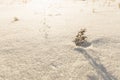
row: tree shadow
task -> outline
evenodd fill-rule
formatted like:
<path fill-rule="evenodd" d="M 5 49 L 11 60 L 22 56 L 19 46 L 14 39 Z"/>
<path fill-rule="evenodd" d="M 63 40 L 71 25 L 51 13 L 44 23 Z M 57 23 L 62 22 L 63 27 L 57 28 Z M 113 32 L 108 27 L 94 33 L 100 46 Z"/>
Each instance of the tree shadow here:
<path fill-rule="evenodd" d="M 103 38 L 98 38 L 94 40 L 91 41 L 92 44 L 96 45 L 101 44 L 101 45 L 110 43 L 110 39 L 105 37 L 101 37 Z"/>
<path fill-rule="evenodd" d="M 85 41 L 84 43 L 79 46 L 86 48 L 90 46 L 91 46 L 91 42 L 89 42 Z"/>
<path fill-rule="evenodd" d="M 92 76 L 88 75 L 87 78 L 88 76 L 88 80 L 99 80 L 99 78 L 97 76 L 93 75 Z"/>
<path fill-rule="evenodd" d="M 95 70 L 96 70 L 97 74 L 101 76 L 103 79 L 104 80 L 117 80 L 117 79 L 107 72 L 106 68 L 103 66 L 103 63 L 102 65 L 100 61 L 97 63 L 95 59 L 84 49 L 80 48 L 75 48 L 74 50 L 79 52 L 80 53 L 84 55 L 84 56 Z"/>

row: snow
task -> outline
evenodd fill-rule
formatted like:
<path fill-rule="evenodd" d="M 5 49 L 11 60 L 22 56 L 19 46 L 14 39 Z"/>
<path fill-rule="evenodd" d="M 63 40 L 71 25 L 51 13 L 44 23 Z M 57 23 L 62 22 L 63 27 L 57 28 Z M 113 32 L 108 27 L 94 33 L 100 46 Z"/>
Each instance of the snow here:
<path fill-rule="evenodd" d="M 18 0 L 0 0 L 0 80 L 119 80 L 120 78 L 120 50 L 119 52 L 120 46 L 120 17 L 120 10 L 119 6 L 120 2 L 119 0 L 113 1 L 115 0 L 94 0 L 95 2 L 92 0 L 34 0 L 29 0 L 26 4 L 23 0 L 16 1 Z M 78 47 L 72 42 L 74 39 L 77 33 L 81 28 L 86 28 L 87 30 L 86 34 L 91 45 L 87 47 Z M 18 21 L 14 21 L 14 18 L 18 18 Z"/>

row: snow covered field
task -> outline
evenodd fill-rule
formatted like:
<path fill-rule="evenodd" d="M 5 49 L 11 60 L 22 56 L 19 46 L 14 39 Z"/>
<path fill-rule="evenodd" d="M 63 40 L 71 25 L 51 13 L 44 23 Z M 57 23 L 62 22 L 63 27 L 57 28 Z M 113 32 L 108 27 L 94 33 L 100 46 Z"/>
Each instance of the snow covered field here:
<path fill-rule="evenodd" d="M 120 0 L 0 0 L 0 80 L 120 80 Z M 87 30 L 86 34 L 88 38 L 88 41 L 92 44 L 88 47 L 78 47 L 72 42 L 74 39 L 77 33 L 81 28 L 86 28 Z"/>

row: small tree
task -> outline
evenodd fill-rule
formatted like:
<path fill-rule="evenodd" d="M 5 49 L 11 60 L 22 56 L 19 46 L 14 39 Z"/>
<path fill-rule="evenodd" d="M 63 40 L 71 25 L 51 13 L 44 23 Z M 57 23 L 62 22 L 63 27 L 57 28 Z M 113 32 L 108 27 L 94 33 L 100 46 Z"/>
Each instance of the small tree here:
<path fill-rule="evenodd" d="M 86 29 L 81 29 L 76 36 L 74 41 L 73 41 L 76 45 L 77 46 L 81 46 L 82 44 L 86 42 L 87 35 L 86 37 L 85 35 Z"/>

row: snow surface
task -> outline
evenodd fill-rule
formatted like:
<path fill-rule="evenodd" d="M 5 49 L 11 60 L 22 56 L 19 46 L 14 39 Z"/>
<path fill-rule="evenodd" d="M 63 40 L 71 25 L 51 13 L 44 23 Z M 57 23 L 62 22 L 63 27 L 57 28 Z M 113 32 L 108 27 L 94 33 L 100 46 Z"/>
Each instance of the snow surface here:
<path fill-rule="evenodd" d="M 0 0 L 0 80 L 120 80 L 120 0 L 31 0 L 27 1 L 21 0 Z M 88 47 L 78 47 L 72 42 L 74 39 L 77 33 L 82 27 L 87 29 L 86 35 L 88 36 L 88 41 L 92 44 Z M 14 21 L 16 17 L 19 21 Z"/>

